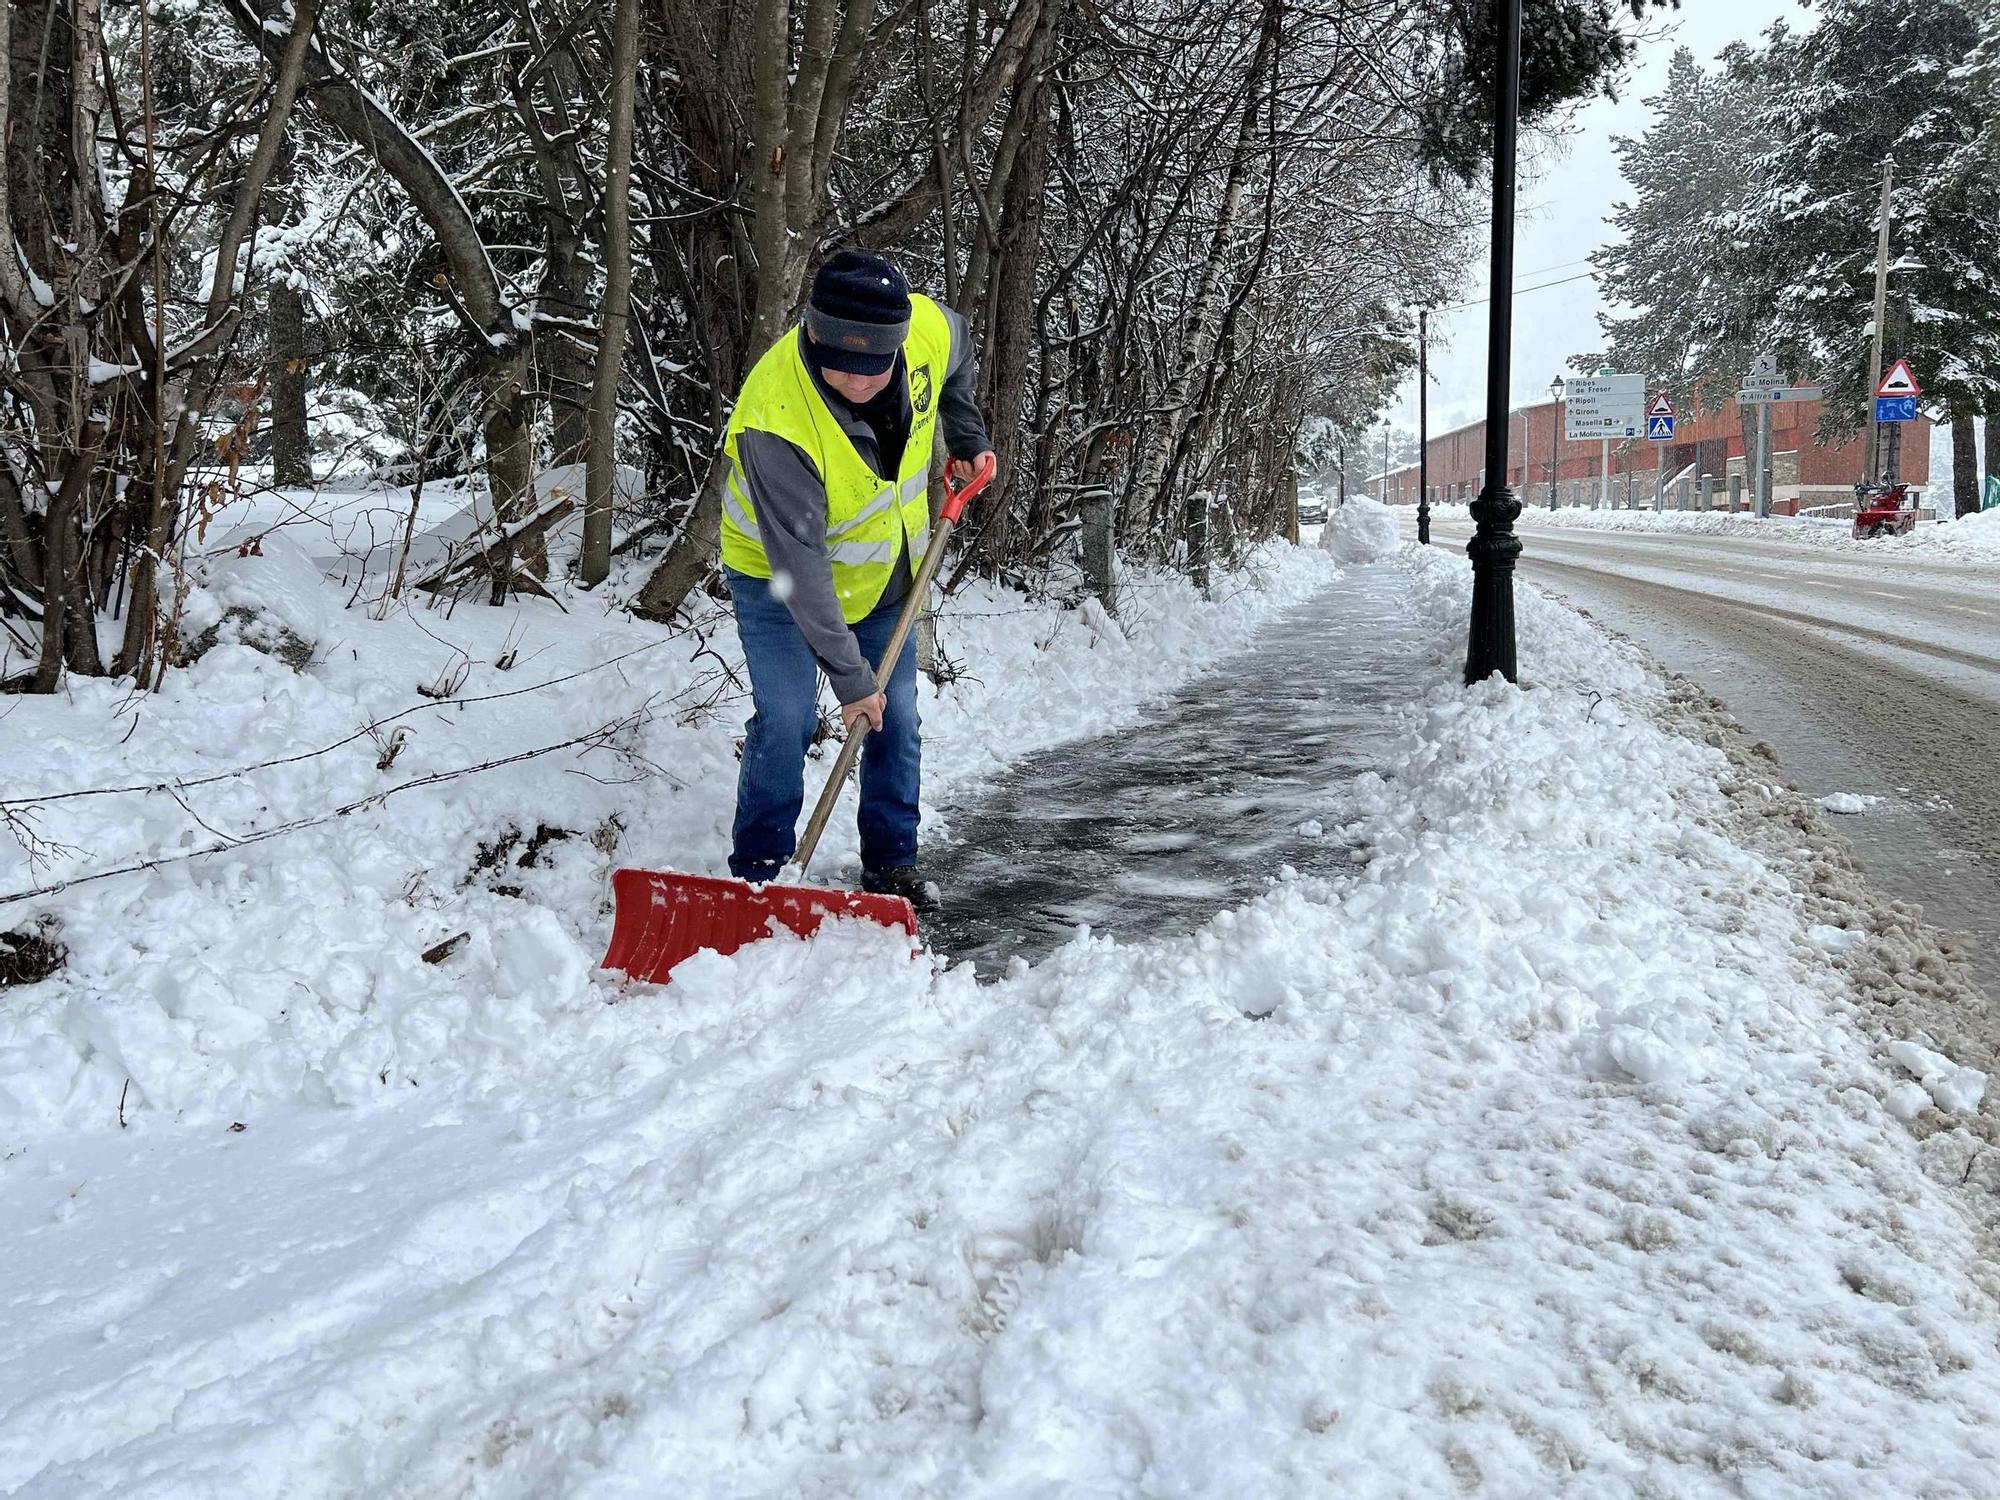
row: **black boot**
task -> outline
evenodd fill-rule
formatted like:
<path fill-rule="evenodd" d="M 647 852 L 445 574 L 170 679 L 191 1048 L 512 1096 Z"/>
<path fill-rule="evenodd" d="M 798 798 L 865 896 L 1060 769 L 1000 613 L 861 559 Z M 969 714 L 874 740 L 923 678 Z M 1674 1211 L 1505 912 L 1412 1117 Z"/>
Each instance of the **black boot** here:
<path fill-rule="evenodd" d="M 940 907 L 940 893 L 936 884 L 924 877 L 919 866 L 912 865 L 863 870 L 862 889 L 870 893 L 899 896 L 908 900 L 917 913 L 924 915 L 935 913 Z"/>

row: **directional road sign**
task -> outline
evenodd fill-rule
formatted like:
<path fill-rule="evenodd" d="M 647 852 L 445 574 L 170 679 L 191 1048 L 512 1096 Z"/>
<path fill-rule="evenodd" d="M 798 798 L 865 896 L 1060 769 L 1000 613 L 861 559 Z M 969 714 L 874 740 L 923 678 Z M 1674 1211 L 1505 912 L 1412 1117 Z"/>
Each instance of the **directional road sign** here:
<path fill-rule="evenodd" d="M 1921 390 L 1906 359 L 1899 358 L 1884 376 L 1875 393 L 1879 397 L 1916 397 L 1921 395 Z"/>
<path fill-rule="evenodd" d="M 1665 441 L 1674 438 L 1676 421 L 1674 408 L 1666 395 L 1662 393 L 1655 399 L 1647 414 L 1647 438 L 1657 441 Z"/>
<path fill-rule="evenodd" d="M 1575 378 L 1566 383 L 1565 437 L 1570 440 L 1609 439 L 1638 436 L 1645 428 L 1646 403 L 1644 374 L 1611 374 Z"/>
<path fill-rule="evenodd" d="M 1915 421 L 1918 415 L 1918 397 L 1914 395 L 1900 395 L 1884 396 L 1878 395 L 1875 399 L 1875 422 L 1880 423 Z"/>
<path fill-rule="evenodd" d="M 1815 386 L 1786 387 L 1782 386 L 1760 386 L 1753 389 L 1741 389 L 1734 394 L 1738 404 L 1755 405 L 1820 400 L 1823 394 L 1822 388 Z"/>

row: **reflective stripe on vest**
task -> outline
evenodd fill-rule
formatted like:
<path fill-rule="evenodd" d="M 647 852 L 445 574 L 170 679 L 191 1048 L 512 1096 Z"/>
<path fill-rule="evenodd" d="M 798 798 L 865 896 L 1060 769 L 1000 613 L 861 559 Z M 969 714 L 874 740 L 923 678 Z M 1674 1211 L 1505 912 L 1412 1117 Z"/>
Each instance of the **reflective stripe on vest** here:
<path fill-rule="evenodd" d="M 885 592 L 902 550 L 909 547 L 913 572 L 930 533 L 929 471 L 943 377 L 950 358 L 950 327 L 942 310 L 929 298 L 913 295 L 911 327 L 903 347 L 903 366 L 912 421 L 899 473 L 890 480 L 871 472 L 829 409 L 802 358 L 796 329 L 779 340 L 753 367 L 733 413 L 726 438 L 727 471 L 722 503 L 722 553 L 725 566 L 759 578 L 771 575 L 741 463 L 738 439 L 745 430 L 765 431 L 793 443 L 811 459 L 825 486 L 827 498 L 827 553 L 844 616 L 850 624 L 870 613 Z"/>
<path fill-rule="evenodd" d="M 750 538 L 761 542 L 760 534 L 751 513 L 740 465 L 732 458 L 728 464 L 728 471 L 723 503 L 725 512 L 734 525 Z"/>

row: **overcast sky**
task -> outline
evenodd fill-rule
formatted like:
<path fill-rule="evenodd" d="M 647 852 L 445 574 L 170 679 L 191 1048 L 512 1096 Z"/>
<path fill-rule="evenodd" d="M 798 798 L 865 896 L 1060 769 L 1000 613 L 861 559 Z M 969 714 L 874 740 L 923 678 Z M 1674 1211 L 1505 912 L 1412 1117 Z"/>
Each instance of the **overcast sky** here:
<path fill-rule="evenodd" d="M 1684 0 L 1677 19 L 1653 27 L 1666 33 L 1645 43 L 1616 103 L 1598 99 L 1580 111 L 1553 161 L 1544 156 L 1537 177 L 1522 180 L 1517 240 L 1511 404 L 1546 400 L 1549 383 L 1572 355 L 1603 347 L 1596 316 L 1602 306 L 1585 257 L 1613 237 L 1606 218 L 1628 192 L 1612 149 L 1612 136 L 1641 136 L 1650 122 L 1651 110 L 1641 101 L 1662 89 L 1674 46 L 1685 45 L 1706 62 L 1731 41 L 1756 39 L 1780 15 L 1810 25 L 1797 0 Z M 1430 430 L 1439 434 L 1483 416 L 1488 307 L 1484 304 L 1432 315 Z M 1395 425 L 1415 430 L 1417 387 L 1413 373 L 1389 415 Z M 1484 297 L 1489 285 L 1483 256 L 1466 297 Z M 1525 294 L 1518 290 L 1581 275 L 1585 278 Z"/>

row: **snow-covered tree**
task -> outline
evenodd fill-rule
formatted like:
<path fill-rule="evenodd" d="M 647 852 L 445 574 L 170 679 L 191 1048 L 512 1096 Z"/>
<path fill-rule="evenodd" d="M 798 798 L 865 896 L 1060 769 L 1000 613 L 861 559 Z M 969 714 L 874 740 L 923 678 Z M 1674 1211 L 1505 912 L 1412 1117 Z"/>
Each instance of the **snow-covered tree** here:
<path fill-rule="evenodd" d="M 1957 0 L 1826 0 L 1811 32 L 1775 28 L 1759 73 L 1767 86 L 1757 117 L 1771 144 L 1752 165 L 1759 184 L 1738 225 L 1728 263 L 1771 307 L 1777 347 L 1827 389 L 1829 420 L 1848 431 L 1865 419 L 1874 373 L 1870 366 L 1876 225 L 1882 160 L 1896 161 L 1887 355 L 1909 358 L 1927 398 L 1948 413 L 1960 451 L 1971 452 L 1975 417 L 2000 398 L 2000 238 L 2000 204 L 1991 170 L 1976 169 L 1968 152 L 1989 124 L 1964 64 L 1982 40 L 1973 6 Z M 1970 465 L 1961 465 L 1960 510 L 1975 505 Z"/>
<path fill-rule="evenodd" d="M 1732 48 L 1713 71 L 1703 68 L 1685 47 L 1673 54 L 1663 90 L 1645 101 L 1654 111 L 1653 121 L 1641 136 L 1616 138 L 1613 145 L 1632 196 L 1616 206 L 1610 222 L 1622 237 L 1593 255 L 1605 301 L 1615 309 L 1600 317 L 1609 344 L 1603 361 L 1622 369 L 1645 371 L 1661 383 L 1682 410 L 1718 409 L 1770 332 L 1753 289 L 1734 277 L 1729 258 L 1718 253 L 1718 236 L 1730 233 L 1759 187 L 1752 165 L 1768 146 L 1756 117 L 1755 63 L 1744 48 Z"/>

